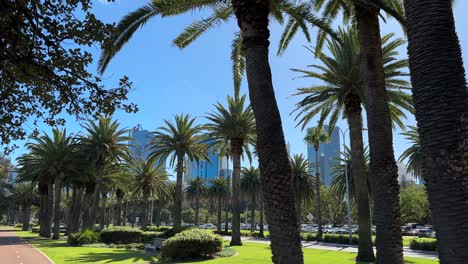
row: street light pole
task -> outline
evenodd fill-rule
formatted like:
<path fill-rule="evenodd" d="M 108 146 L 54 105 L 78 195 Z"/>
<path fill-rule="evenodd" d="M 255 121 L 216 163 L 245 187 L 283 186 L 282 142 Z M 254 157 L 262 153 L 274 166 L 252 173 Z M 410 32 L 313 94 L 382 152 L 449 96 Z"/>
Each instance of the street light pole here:
<path fill-rule="evenodd" d="M 352 241 L 352 230 L 350 202 L 349 185 L 348 176 L 347 165 L 347 161 L 345 156 L 344 163 L 344 170 L 346 186 L 346 196 L 347 214 L 348 226 L 349 240 L 350 245 Z M 342 135 L 343 139 L 343 152 L 344 152 L 346 147 L 345 142 L 345 134 L 349 129 L 349 128 L 344 131 L 342 131 L 342 129 L 338 127 L 339 130 Z"/>

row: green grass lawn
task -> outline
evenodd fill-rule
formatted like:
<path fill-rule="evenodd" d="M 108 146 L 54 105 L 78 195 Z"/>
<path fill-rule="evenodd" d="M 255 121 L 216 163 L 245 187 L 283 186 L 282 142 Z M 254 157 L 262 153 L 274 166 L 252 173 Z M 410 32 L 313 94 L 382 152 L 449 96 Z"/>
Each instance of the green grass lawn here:
<path fill-rule="evenodd" d="M 119 264 L 136 263 L 150 263 L 157 260 L 155 258 L 145 254 L 141 251 L 135 251 L 123 249 L 101 248 L 77 247 L 68 247 L 65 240 L 60 240 L 56 241 L 52 240 L 40 239 L 37 234 L 23 231 L 16 231 L 17 234 L 39 249 L 52 259 L 57 264 L 83 264 L 87 263 L 100 264 L 115 263 Z M 209 260 L 201 260 L 185 262 L 163 262 L 166 263 L 192 263 L 215 264 L 236 264 L 240 263 L 259 264 L 271 263 L 271 253 L 268 245 L 264 244 L 246 242 L 243 246 L 232 247 L 239 253 L 234 257 L 221 258 Z M 324 264 L 355 264 L 355 254 L 344 252 L 330 251 L 311 249 L 304 249 L 305 264 L 313 264 L 317 263 Z M 404 262 L 407 264 L 434 264 L 438 263 L 437 261 L 424 259 L 409 258 Z"/>
<path fill-rule="evenodd" d="M 24 231 L 16 231 L 16 234 L 24 239 L 47 255 L 52 260 L 57 264 L 84 264 L 86 263 L 101 264 L 113 263 L 118 264 L 143 263 L 150 263 L 156 259 L 153 257 L 146 254 L 141 251 L 134 250 L 107 248 L 70 247 L 69 247 L 65 240 L 57 240 L 39 239 L 38 234 Z"/>

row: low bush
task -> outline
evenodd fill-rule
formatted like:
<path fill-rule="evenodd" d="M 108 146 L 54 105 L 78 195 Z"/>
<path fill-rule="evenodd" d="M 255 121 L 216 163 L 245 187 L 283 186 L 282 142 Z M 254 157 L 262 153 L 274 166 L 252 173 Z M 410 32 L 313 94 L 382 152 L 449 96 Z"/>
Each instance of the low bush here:
<path fill-rule="evenodd" d="M 104 229 L 100 234 L 101 242 L 108 244 L 121 244 L 140 243 L 144 232 L 137 228 L 126 227 L 120 226 L 115 226 L 117 227 L 112 227 Z"/>
<path fill-rule="evenodd" d="M 194 227 L 186 226 L 185 227 L 181 227 L 181 228 L 177 230 L 174 228 L 172 228 L 168 229 L 158 236 L 160 238 L 170 238 L 181 232 L 191 229 L 194 229 Z"/>
<path fill-rule="evenodd" d="M 71 246 L 80 246 L 85 244 L 89 244 L 98 243 L 99 241 L 99 233 L 91 230 L 84 230 L 83 232 L 79 233 L 70 234 L 67 239 L 67 243 Z"/>
<path fill-rule="evenodd" d="M 315 233 L 302 233 L 300 234 L 301 240 L 306 241 L 315 241 L 317 240 L 316 235 Z"/>
<path fill-rule="evenodd" d="M 210 232 L 197 229 L 193 229 L 191 230 L 187 230 L 177 234 L 174 237 L 170 238 L 163 243 L 161 250 L 161 256 L 163 260 L 167 258 L 178 259 L 192 258 L 203 257 L 208 257 L 212 256 L 223 249 L 223 240 L 221 236 L 213 234 Z"/>
<path fill-rule="evenodd" d="M 418 238 L 419 239 L 415 239 L 411 240 L 410 245 L 410 249 L 417 250 L 436 251 L 437 249 L 437 241 L 432 239 L 428 239 Z"/>
<path fill-rule="evenodd" d="M 158 232 L 146 231 L 148 232 L 143 232 L 142 235 L 141 242 L 145 244 L 152 244 L 155 238 L 159 238 L 163 233 L 164 232 Z"/>
<path fill-rule="evenodd" d="M 173 228 L 169 226 L 148 226 L 147 229 L 147 231 L 159 232 L 163 232 L 171 229 Z"/>
<path fill-rule="evenodd" d="M 35 233 L 39 233 L 40 227 L 41 226 L 35 226 L 37 227 L 32 227 L 31 230 L 31 232 Z"/>
<path fill-rule="evenodd" d="M 111 248 L 119 248 L 132 249 L 143 250 L 145 245 L 142 243 L 131 243 L 129 244 L 109 244 L 108 247 Z"/>
<path fill-rule="evenodd" d="M 19 228 L 21 229 L 23 226 L 23 224 L 21 223 L 17 224 L 15 224 L 14 227 Z"/>
<path fill-rule="evenodd" d="M 326 243 L 345 244 L 350 244 L 349 237 L 348 235 L 324 235 L 323 239 L 322 241 Z M 351 240 L 351 244 L 353 245 L 357 245 L 358 243 L 358 237 L 353 235 Z"/>

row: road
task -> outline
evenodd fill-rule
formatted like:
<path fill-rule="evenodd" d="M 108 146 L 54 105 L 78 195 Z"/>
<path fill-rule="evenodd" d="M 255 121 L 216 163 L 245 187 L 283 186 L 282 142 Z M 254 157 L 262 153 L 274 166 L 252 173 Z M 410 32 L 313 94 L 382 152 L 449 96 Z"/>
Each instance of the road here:
<path fill-rule="evenodd" d="M 38 250 L 33 247 L 20 238 L 12 231 L 0 229 L 0 263 L 5 264 L 54 264 L 49 259 Z"/>

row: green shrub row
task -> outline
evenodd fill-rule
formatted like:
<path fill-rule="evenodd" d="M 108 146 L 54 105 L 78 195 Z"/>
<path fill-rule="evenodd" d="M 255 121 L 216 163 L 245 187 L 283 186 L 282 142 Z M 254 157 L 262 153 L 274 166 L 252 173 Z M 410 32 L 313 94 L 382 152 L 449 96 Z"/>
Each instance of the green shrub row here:
<path fill-rule="evenodd" d="M 411 240 L 410 245 L 410 249 L 417 250 L 436 251 L 437 249 L 437 241 L 435 240 L 431 240 L 420 238 L 416 239 Z"/>
<path fill-rule="evenodd" d="M 101 231 L 100 237 L 102 242 L 108 244 L 124 244 L 137 243 L 141 242 L 143 235 L 143 231 L 137 228 L 126 227 L 120 226 L 116 226 L 114 227 L 110 227 L 105 229 Z"/>
<path fill-rule="evenodd" d="M 147 229 L 147 231 L 160 232 L 164 232 L 169 230 L 173 228 L 169 226 L 148 226 Z"/>
<path fill-rule="evenodd" d="M 100 237 L 99 233 L 92 230 L 84 230 L 83 232 L 79 233 L 70 234 L 67 239 L 67 243 L 71 246 L 80 246 L 85 244 L 89 244 L 98 243 Z"/>
<path fill-rule="evenodd" d="M 315 233 L 300 233 L 301 240 L 306 241 L 315 241 L 317 240 L 316 235 Z"/>
<path fill-rule="evenodd" d="M 258 231 L 253 232 L 246 230 L 241 230 L 241 236 L 250 237 L 260 237 L 260 232 Z M 224 231 L 220 231 L 214 230 L 213 233 L 218 235 L 225 236 L 231 236 L 232 234 L 232 232 L 230 231 L 226 232 Z M 267 235 L 263 237 L 268 237 L 268 235 Z"/>
<path fill-rule="evenodd" d="M 212 232 L 196 229 L 190 229 L 177 234 L 173 237 L 165 240 L 161 248 L 161 257 L 164 261 L 167 258 L 178 259 L 182 259 L 204 257 L 208 257 L 212 256 L 223 249 L 223 240 L 221 236 L 210 233 Z"/>
<path fill-rule="evenodd" d="M 350 244 L 349 236 L 347 235 L 324 235 L 322 241 L 327 243 L 344 244 Z M 357 245 L 358 243 L 358 236 L 353 235 L 351 239 L 351 245 Z"/>

